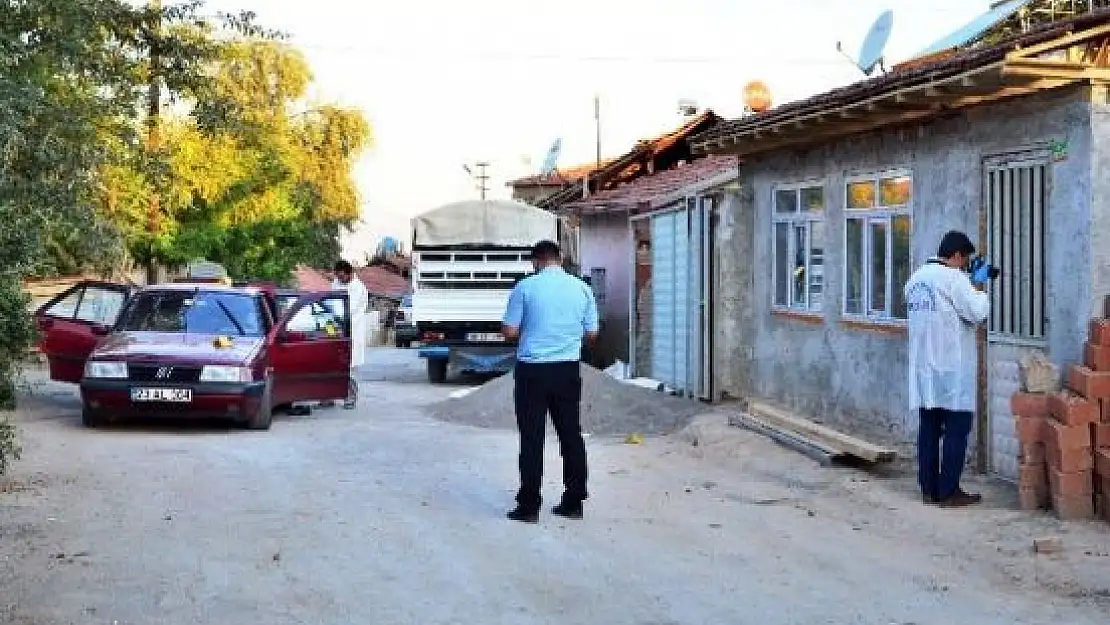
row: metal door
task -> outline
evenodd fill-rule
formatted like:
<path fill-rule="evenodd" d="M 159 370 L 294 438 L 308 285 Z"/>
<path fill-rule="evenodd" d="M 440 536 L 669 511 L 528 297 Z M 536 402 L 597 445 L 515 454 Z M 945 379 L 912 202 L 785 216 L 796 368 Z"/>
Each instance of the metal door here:
<path fill-rule="evenodd" d="M 653 215 L 651 219 L 652 281 L 652 318 L 651 367 L 652 377 L 665 383 L 683 396 L 711 399 L 710 303 L 711 263 L 712 246 L 710 236 L 712 199 L 691 197 L 676 211 Z"/>
<path fill-rule="evenodd" d="M 1002 271 L 1002 276 L 990 285 L 991 311 L 988 321 L 985 361 L 986 385 L 984 406 L 986 410 L 979 433 L 984 439 L 977 448 L 988 457 L 991 473 L 1016 480 L 1018 448 L 1010 405 L 1010 397 L 1020 389 L 1020 361 L 1027 354 L 1045 351 L 1048 322 L 1046 260 L 1050 157 L 1047 152 L 1035 151 L 990 158 L 984 162 L 984 213 L 981 251 Z"/>

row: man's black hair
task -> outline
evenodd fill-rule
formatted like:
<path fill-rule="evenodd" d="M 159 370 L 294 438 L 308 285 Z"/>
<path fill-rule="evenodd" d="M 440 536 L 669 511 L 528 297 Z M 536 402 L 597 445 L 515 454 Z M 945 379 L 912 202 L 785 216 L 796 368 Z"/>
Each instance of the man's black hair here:
<path fill-rule="evenodd" d="M 944 259 L 949 259 L 958 254 L 963 254 L 970 257 L 975 254 L 976 248 L 967 235 L 962 232 L 953 230 L 945 234 L 941 241 L 938 251 L 938 257 Z"/>
<path fill-rule="evenodd" d="M 542 240 L 534 245 L 532 249 L 532 255 L 533 259 L 541 261 L 549 261 L 557 259 L 560 254 L 560 249 L 557 243 L 549 240 Z"/>
<path fill-rule="evenodd" d="M 333 268 L 335 272 L 340 273 L 353 273 L 353 266 L 348 261 L 340 259 L 336 262 Z"/>

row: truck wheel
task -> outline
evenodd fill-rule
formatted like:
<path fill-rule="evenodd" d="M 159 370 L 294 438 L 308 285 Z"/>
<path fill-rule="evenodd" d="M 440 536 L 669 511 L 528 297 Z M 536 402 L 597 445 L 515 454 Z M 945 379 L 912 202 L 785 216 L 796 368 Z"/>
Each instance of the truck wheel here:
<path fill-rule="evenodd" d="M 446 381 L 447 374 L 448 362 L 446 359 L 427 359 L 427 369 L 429 381 L 433 383 L 442 383 Z"/>
<path fill-rule="evenodd" d="M 402 349 L 408 347 L 406 344 L 406 341 L 401 338 L 397 338 L 395 341 L 395 345 L 397 349 Z"/>
<path fill-rule="evenodd" d="M 271 386 L 268 381 L 258 407 L 255 413 L 249 416 L 246 422 L 246 428 L 252 430 L 269 430 L 272 424 L 273 411 L 271 391 Z"/>

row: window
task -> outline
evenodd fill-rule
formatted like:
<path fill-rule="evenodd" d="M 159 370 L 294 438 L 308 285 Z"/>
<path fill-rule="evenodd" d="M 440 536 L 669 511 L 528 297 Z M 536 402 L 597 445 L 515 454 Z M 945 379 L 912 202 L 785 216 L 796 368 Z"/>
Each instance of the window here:
<path fill-rule="evenodd" d="M 122 330 L 127 331 L 243 336 L 261 337 L 267 332 L 259 299 L 247 295 L 208 291 L 182 291 L 153 291 L 141 293 L 128 306 L 120 325 Z"/>
<path fill-rule="evenodd" d="M 912 223 L 912 177 L 907 173 L 891 173 L 852 179 L 845 186 L 845 278 L 844 315 L 852 317 L 861 317 L 880 320 L 904 320 L 906 316 L 906 304 L 902 288 L 909 279 L 911 266 L 910 246 Z"/>
<path fill-rule="evenodd" d="M 1010 160 L 987 165 L 984 191 L 988 210 L 988 240 L 983 253 L 988 255 L 990 261 L 1002 271 L 989 290 L 991 301 L 989 329 L 992 334 L 1022 339 L 1040 340 L 1045 337 L 1047 328 L 1046 243 L 1046 210 L 1048 187 L 1048 168 L 1044 159 L 1034 158 L 1022 161 L 1010 156 Z"/>
<path fill-rule="evenodd" d="M 342 313 L 344 303 L 340 300 L 315 302 L 303 307 L 289 319 L 286 325 L 286 330 L 305 333 L 312 339 L 339 338 L 348 336 L 347 326 Z"/>
<path fill-rule="evenodd" d="M 773 191 L 773 234 L 772 238 L 773 306 L 777 308 L 819 313 L 823 308 L 824 282 L 825 204 L 824 188 L 819 184 L 780 186 Z"/>

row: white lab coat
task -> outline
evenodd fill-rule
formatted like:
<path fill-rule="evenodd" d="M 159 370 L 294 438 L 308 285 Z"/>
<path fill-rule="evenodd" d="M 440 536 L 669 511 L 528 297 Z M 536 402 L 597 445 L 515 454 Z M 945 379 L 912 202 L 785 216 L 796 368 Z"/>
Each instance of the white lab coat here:
<path fill-rule="evenodd" d="M 936 408 L 957 411 L 974 411 L 976 406 L 977 370 L 976 326 L 987 319 L 990 303 L 988 294 L 975 290 L 965 272 L 945 266 L 934 259 L 913 273 L 904 289 L 908 310 L 909 402 L 911 410 Z"/>
<path fill-rule="evenodd" d="M 348 295 L 351 319 L 351 340 L 352 344 L 351 357 L 351 369 L 364 365 L 366 348 L 368 341 L 368 312 L 369 297 L 367 289 L 359 278 L 355 275 L 349 283 L 344 284 L 337 279 L 332 281 L 332 290 L 346 290 Z"/>

